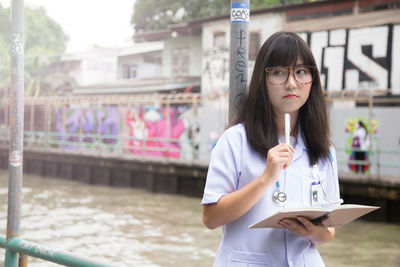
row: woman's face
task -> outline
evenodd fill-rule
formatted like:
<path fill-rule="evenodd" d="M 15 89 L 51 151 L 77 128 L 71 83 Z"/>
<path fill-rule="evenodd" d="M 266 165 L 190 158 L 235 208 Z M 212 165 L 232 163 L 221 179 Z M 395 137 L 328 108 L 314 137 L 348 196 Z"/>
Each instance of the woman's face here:
<path fill-rule="evenodd" d="M 303 84 L 298 82 L 302 82 L 303 77 L 306 81 L 309 69 L 302 67 L 302 60 L 298 60 L 295 66 L 288 66 L 289 68 L 285 69 L 273 68 L 269 68 L 266 77 L 266 86 L 268 95 L 270 99 L 275 116 L 278 116 L 284 118 L 283 114 L 288 113 L 293 115 L 298 113 L 298 111 L 304 104 L 307 100 L 309 96 L 312 84 L 312 82 Z M 289 76 L 286 75 L 289 70 Z M 298 80 L 296 82 L 295 74 Z M 287 80 L 284 78 L 287 77 Z"/>

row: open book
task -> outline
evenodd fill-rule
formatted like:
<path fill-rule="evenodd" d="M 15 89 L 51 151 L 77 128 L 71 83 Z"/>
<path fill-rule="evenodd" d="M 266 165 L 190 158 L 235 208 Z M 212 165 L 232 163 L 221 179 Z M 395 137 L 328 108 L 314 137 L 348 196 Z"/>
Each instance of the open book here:
<path fill-rule="evenodd" d="M 328 227 L 338 227 L 346 224 L 362 216 L 375 210 L 381 208 L 376 206 L 370 206 L 351 204 L 344 204 L 332 209 L 330 209 L 319 207 L 310 207 L 294 209 L 284 209 L 276 213 L 275 214 L 249 226 L 249 228 L 284 228 L 277 223 L 284 218 L 297 218 L 297 216 L 302 216 L 308 219 L 315 224 L 318 224 L 324 217 L 328 215 L 328 219 L 327 224 Z"/>

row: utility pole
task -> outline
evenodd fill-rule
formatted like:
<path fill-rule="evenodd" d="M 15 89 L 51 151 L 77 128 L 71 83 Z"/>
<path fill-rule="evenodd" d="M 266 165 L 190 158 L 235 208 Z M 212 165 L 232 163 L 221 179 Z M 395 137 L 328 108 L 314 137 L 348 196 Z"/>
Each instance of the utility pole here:
<path fill-rule="evenodd" d="M 250 0 L 231 0 L 231 14 L 230 53 L 230 65 L 229 88 L 229 121 L 233 118 L 237 111 L 241 102 L 245 96 L 248 79 L 248 45 L 249 47 L 248 29 L 250 21 Z"/>
<path fill-rule="evenodd" d="M 24 0 L 13 0 L 11 3 L 11 34 L 10 38 L 11 46 L 11 68 L 10 72 L 11 80 L 9 99 L 10 99 L 10 116 L 9 125 L 10 129 L 9 150 L 9 177 L 8 200 L 7 231 L 6 236 L 7 242 L 13 238 L 19 236 L 21 211 L 22 185 L 23 140 L 24 104 Z M 5 267 L 18 267 L 18 254 L 6 248 Z"/>

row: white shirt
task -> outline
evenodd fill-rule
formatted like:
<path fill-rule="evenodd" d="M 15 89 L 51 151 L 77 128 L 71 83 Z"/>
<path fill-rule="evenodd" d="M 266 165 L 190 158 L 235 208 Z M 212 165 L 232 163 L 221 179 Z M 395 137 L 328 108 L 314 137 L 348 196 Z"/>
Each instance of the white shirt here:
<path fill-rule="evenodd" d="M 370 143 L 369 140 L 366 129 L 364 127 L 360 127 L 355 130 L 354 130 L 353 134 L 353 138 L 355 137 L 359 137 L 360 149 L 364 150 L 368 150 L 369 148 Z"/>
<path fill-rule="evenodd" d="M 214 264 L 219 267 L 230 266 L 250 266 L 255 263 L 259 267 L 264 266 L 287 267 L 318 267 L 325 266 L 315 246 L 308 240 L 283 229 L 248 229 L 248 226 L 284 208 L 294 208 L 311 206 L 311 183 L 315 181 L 309 161 L 305 146 L 300 133 L 291 164 L 286 170 L 281 172 L 280 181 L 281 190 L 287 194 L 287 199 L 284 206 L 278 206 L 272 199 L 272 194 L 276 189 L 275 185 L 268 188 L 264 195 L 248 212 L 238 219 L 222 227 L 222 238 Z M 266 165 L 266 159 L 253 149 L 247 139 L 243 124 L 238 124 L 225 131 L 221 136 L 212 152 L 202 204 L 216 203 L 224 195 L 230 193 L 243 187 L 262 174 Z M 332 146 L 331 151 L 333 159 L 318 162 L 319 172 L 330 201 L 339 200 L 339 192 L 335 152 Z"/>

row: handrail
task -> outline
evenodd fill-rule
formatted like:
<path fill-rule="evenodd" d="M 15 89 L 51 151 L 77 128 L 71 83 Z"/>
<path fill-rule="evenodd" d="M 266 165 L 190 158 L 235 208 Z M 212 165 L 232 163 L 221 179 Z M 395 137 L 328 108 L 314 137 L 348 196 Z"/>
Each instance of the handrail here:
<path fill-rule="evenodd" d="M 368 152 L 376 152 L 378 156 L 378 158 L 374 160 L 369 159 L 367 160 L 349 160 L 351 159 L 343 160 L 338 160 L 338 163 L 345 164 L 346 164 L 369 165 L 373 163 L 376 163 L 377 167 L 399 168 L 400 168 L 400 163 L 398 162 L 388 162 L 387 160 L 383 161 L 379 159 L 382 154 L 389 154 L 400 155 L 400 150 L 392 149 L 385 149 L 377 148 L 374 150 L 364 150 L 357 148 L 336 148 L 337 151 L 345 151 L 347 150 L 351 152 L 363 151 Z"/>
<path fill-rule="evenodd" d="M 0 235 L 0 247 L 3 248 L 8 249 L 15 253 L 19 253 L 55 263 L 66 266 L 77 267 L 105 267 L 110 265 L 102 263 L 97 262 L 89 258 L 73 255 L 71 253 L 55 250 L 51 248 L 45 247 L 35 243 L 16 237 L 11 238 L 7 241 L 5 235 Z"/>
<path fill-rule="evenodd" d="M 88 151 L 92 151 L 97 154 L 106 148 L 109 153 L 116 155 L 124 154 L 128 151 L 135 150 L 131 153 L 145 156 L 147 153 L 156 152 L 167 153 L 162 156 L 168 158 L 171 153 L 181 153 L 181 159 L 186 160 L 188 155 L 205 158 L 211 153 L 210 149 L 213 141 L 196 139 L 185 138 L 151 137 L 139 139 L 129 135 L 117 135 L 93 133 L 64 133 L 48 131 L 33 131 L 25 130 L 25 143 L 26 147 L 51 147 L 55 149 L 59 148 L 67 147 L 71 149 L 76 149 L 78 154 L 81 154 L 81 149 Z M 336 150 L 343 152 L 363 151 L 376 153 L 376 157 L 371 157 L 367 160 L 361 160 L 338 158 L 338 164 L 376 165 L 377 167 L 400 168 L 399 162 L 393 161 L 381 160 L 381 155 L 400 155 L 400 150 L 376 148 L 375 150 L 363 150 L 358 148 L 346 147 L 337 147 Z M 8 137 L 6 132 L 2 133 L 0 129 L 0 143 L 8 143 Z M 159 142 L 165 144 L 159 147 L 147 144 L 149 142 Z M 101 140 L 113 140 L 113 143 L 106 143 Z M 178 144 L 182 147 L 176 147 L 170 146 L 170 144 Z M 142 142 L 139 145 L 132 145 L 136 141 Z M 182 148 L 185 144 L 187 148 Z M 152 154 L 148 157 L 154 157 Z M 197 149 L 193 148 L 198 145 Z"/>

